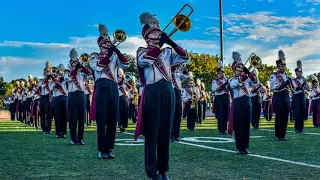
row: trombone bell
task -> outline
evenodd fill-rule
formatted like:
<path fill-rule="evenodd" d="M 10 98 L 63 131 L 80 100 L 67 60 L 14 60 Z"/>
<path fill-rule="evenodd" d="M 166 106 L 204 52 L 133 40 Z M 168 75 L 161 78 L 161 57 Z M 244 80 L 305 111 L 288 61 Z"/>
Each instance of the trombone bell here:
<path fill-rule="evenodd" d="M 185 4 L 174 17 L 167 25 L 162 31 L 163 32 L 167 29 L 172 22 L 173 22 L 175 27 L 168 35 L 168 37 L 170 37 L 176 32 L 179 30 L 179 31 L 184 32 L 188 31 L 191 27 L 191 21 L 189 17 L 193 12 L 194 11 L 192 7 L 188 4 Z M 190 9 L 190 11 L 188 15 L 186 15 L 180 14 L 185 7 L 187 7 L 187 5 Z"/>
<path fill-rule="evenodd" d="M 191 22 L 190 18 L 182 14 L 177 15 L 174 19 L 174 26 L 177 27 L 178 30 L 184 32 L 188 31 L 191 27 Z M 179 24 L 181 24 L 180 27 L 179 26 L 178 28 Z M 185 18 L 185 22 L 184 20 Z"/>
<path fill-rule="evenodd" d="M 119 43 L 115 46 L 121 45 L 120 44 L 126 40 L 127 36 L 125 32 L 126 31 L 124 31 L 120 29 L 116 30 L 113 34 L 113 38 L 114 38 L 113 44 L 115 45 L 116 41 L 117 42 Z"/>

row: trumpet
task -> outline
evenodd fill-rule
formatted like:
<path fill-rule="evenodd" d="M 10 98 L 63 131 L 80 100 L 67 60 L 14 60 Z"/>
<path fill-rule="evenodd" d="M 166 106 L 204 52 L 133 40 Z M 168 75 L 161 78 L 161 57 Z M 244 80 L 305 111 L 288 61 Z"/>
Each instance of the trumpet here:
<path fill-rule="evenodd" d="M 112 43 L 113 45 L 117 46 L 116 47 L 126 40 L 127 36 L 125 32 L 126 31 L 120 30 L 122 29 L 118 29 L 113 33 L 113 37 L 114 39 Z M 118 44 L 116 45 L 115 44 L 118 42 Z"/>
<path fill-rule="evenodd" d="M 252 53 L 249 57 L 245 64 L 244 65 L 248 64 L 247 63 L 248 61 L 250 65 L 248 69 L 249 71 L 253 68 L 257 68 L 261 67 L 262 63 L 262 62 L 261 58 L 254 53 Z"/>
<path fill-rule="evenodd" d="M 175 28 L 168 34 L 168 37 L 170 37 L 176 32 L 179 30 L 179 31 L 184 32 L 188 31 L 191 27 L 191 21 L 189 17 L 193 12 L 194 11 L 192 7 L 188 4 L 185 4 L 178 12 L 173 18 L 162 31 L 161 34 L 167 29 L 172 22 L 174 22 L 174 24 Z M 191 8 L 190 9 L 190 13 L 188 15 L 180 14 L 183 9 L 187 7 Z M 160 39 L 161 35 L 157 38 Z"/>

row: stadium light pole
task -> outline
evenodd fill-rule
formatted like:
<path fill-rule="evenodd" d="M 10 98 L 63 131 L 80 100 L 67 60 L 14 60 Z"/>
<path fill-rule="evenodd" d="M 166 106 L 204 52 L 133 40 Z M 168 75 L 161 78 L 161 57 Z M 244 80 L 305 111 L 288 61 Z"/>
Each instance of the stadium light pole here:
<path fill-rule="evenodd" d="M 220 9 L 219 7 L 220 11 L 220 57 L 223 63 L 224 59 L 224 49 L 223 34 L 223 13 L 222 0 L 218 0 L 220 1 L 220 7 L 219 5 Z"/>

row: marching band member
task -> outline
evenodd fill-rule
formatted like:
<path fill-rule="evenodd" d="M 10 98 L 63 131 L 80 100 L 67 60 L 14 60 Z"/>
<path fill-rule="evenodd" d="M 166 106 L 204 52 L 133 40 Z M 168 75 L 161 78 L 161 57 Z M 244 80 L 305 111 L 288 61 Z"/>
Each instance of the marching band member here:
<path fill-rule="evenodd" d="M 47 60 L 46 67 L 44 70 L 44 75 L 45 77 L 43 81 L 39 82 L 40 92 L 41 92 L 40 101 L 40 112 L 41 126 L 44 134 L 50 134 L 52 133 L 51 130 L 52 121 L 50 113 L 50 92 L 51 94 L 50 85 L 53 81 L 53 77 L 51 74 L 51 65 Z"/>
<path fill-rule="evenodd" d="M 317 124 L 318 115 L 318 111 L 320 100 L 319 102 L 320 94 L 320 90 L 317 77 L 313 75 L 311 75 L 312 83 L 312 87 L 310 91 L 310 92 L 312 99 L 311 108 L 312 106 L 313 120 L 313 124 L 315 128 L 318 128 L 319 126 L 318 122 Z"/>
<path fill-rule="evenodd" d="M 209 94 L 206 92 L 205 85 L 202 81 L 200 88 L 201 86 L 201 93 L 202 99 L 203 109 L 202 113 L 203 112 L 202 116 L 202 120 L 205 120 L 206 118 L 206 113 L 208 100 Z"/>
<path fill-rule="evenodd" d="M 18 114 L 18 120 L 22 122 L 23 122 L 23 103 L 24 87 L 24 81 L 21 81 L 20 87 L 18 91 L 18 105 L 17 103 L 18 110 L 17 108 Z"/>
<path fill-rule="evenodd" d="M 26 92 L 27 87 L 24 87 L 22 94 L 22 106 L 23 122 L 27 125 L 31 123 L 28 121 L 27 120 L 27 111 L 26 106 L 27 94 L 27 90 Z M 28 82 L 26 84 L 28 87 Z M 24 81 L 23 82 L 24 84 Z"/>
<path fill-rule="evenodd" d="M 29 125 L 33 125 L 33 120 L 30 115 L 31 115 L 31 109 L 32 99 L 34 95 L 33 86 L 33 76 L 31 75 L 28 76 L 29 79 L 27 83 L 27 87 L 25 93 L 27 94 L 26 105 L 26 111 L 27 117 L 29 124 Z"/>
<path fill-rule="evenodd" d="M 5 102 L 8 104 L 11 117 L 12 122 L 14 119 L 15 121 L 15 106 L 13 105 L 15 105 L 14 101 L 13 96 L 9 96 L 7 101 Z"/>
<path fill-rule="evenodd" d="M 284 52 L 281 49 L 278 53 L 279 58 L 276 62 L 277 68 L 278 66 L 278 70 L 277 72 L 273 72 L 270 77 L 270 81 L 271 89 L 274 90 L 274 97 L 273 108 L 276 115 L 275 120 L 275 140 L 278 141 L 287 141 L 287 138 L 285 138 L 286 134 L 287 125 L 290 106 L 290 99 L 288 89 L 288 85 L 290 88 L 291 84 L 291 78 L 287 75 L 285 71 L 286 69 L 286 60 Z"/>
<path fill-rule="evenodd" d="M 18 94 L 20 93 L 18 93 L 20 89 L 20 82 L 18 81 L 16 81 L 16 85 L 12 90 L 12 94 L 14 102 L 15 120 L 16 118 L 18 121 Z"/>
<path fill-rule="evenodd" d="M 85 87 L 84 91 L 85 95 L 85 102 L 86 106 L 85 113 L 85 122 L 86 126 L 90 126 L 89 125 L 91 126 L 90 113 L 90 96 L 92 93 L 90 86 L 90 83 L 88 79 L 85 83 Z"/>
<path fill-rule="evenodd" d="M 225 134 L 227 134 L 226 129 L 227 131 L 227 125 L 229 117 L 230 105 L 230 93 L 228 89 L 228 79 L 225 77 L 223 65 L 221 60 L 219 60 L 218 63 L 217 74 L 217 78 L 212 81 L 212 85 L 211 88 L 214 93 L 214 103 L 215 115 L 218 122 L 218 130 L 220 135 Z"/>
<path fill-rule="evenodd" d="M 70 68 L 69 78 L 65 79 L 70 82 L 68 82 L 68 115 L 69 125 L 71 140 L 71 144 L 76 145 L 84 145 L 83 139 L 84 133 L 85 110 L 85 94 L 84 96 L 85 83 L 87 76 L 91 75 L 91 71 L 79 63 L 78 54 L 74 48 L 70 50 L 70 62 L 71 70 Z M 78 128 L 78 133 L 76 132 Z"/>
<path fill-rule="evenodd" d="M 300 60 L 298 61 L 297 62 L 297 68 L 295 69 L 296 77 L 291 81 L 293 90 L 293 105 L 294 113 L 295 129 L 296 133 L 300 133 L 304 131 L 304 120 L 306 105 L 306 97 L 304 91 L 310 89 L 308 85 L 306 80 L 302 77 L 303 72 L 302 69 L 302 64 Z"/>
<path fill-rule="evenodd" d="M 232 92 L 233 100 L 231 110 L 232 115 L 232 119 L 230 119 L 230 123 L 232 123 L 232 127 L 234 127 L 236 147 L 238 154 L 250 154 L 247 150 L 249 147 L 250 125 L 251 113 L 252 106 L 250 96 L 250 89 L 254 87 L 258 83 L 257 79 L 254 74 L 250 72 L 243 64 L 241 59 L 241 55 L 237 52 L 233 52 L 232 56 L 234 61 L 232 64 L 232 68 L 235 73 L 235 76 L 228 79 L 228 83 Z"/>
<path fill-rule="evenodd" d="M 201 89 L 201 80 L 199 79 L 197 79 L 196 86 L 195 86 L 197 90 L 199 93 L 199 95 L 197 107 L 197 120 L 196 122 L 200 124 L 202 123 L 203 107 L 202 93 L 200 92 L 202 92 Z"/>
<path fill-rule="evenodd" d="M 263 104 L 264 116 L 267 121 L 271 121 L 272 117 L 272 99 L 273 95 L 271 91 L 270 90 L 270 82 L 268 81 L 267 80 L 266 91 L 263 95 Z"/>
<path fill-rule="evenodd" d="M 63 64 L 60 64 L 57 71 L 56 76 L 54 79 L 54 84 L 53 82 L 50 86 L 50 91 L 51 89 L 53 97 L 52 100 L 52 105 L 54 113 L 55 126 L 56 130 L 56 138 L 65 138 L 66 136 L 67 122 L 66 120 L 67 116 L 67 102 L 68 94 L 66 81 L 64 79 L 64 69 Z"/>
<path fill-rule="evenodd" d="M 306 101 L 306 107 L 304 113 L 304 120 L 308 120 L 309 112 L 310 98 L 311 94 L 310 96 L 310 91 L 309 90 L 305 90 L 304 93 L 305 93 Z M 310 89 L 310 86 L 307 81 L 308 88 L 309 87 Z"/>
<path fill-rule="evenodd" d="M 291 112 L 289 112 L 290 116 L 290 122 L 294 122 L 294 115 L 293 100 L 293 91 L 291 91 L 289 95 L 290 97 L 290 107 L 289 111 Z"/>
<path fill-rule="evenodd" d="M 120 116 L 119 120 L 118 125 L 120 129 L 120 132 L 125 132 L 125 128 L 129 127 L 128 126 L 129 108 L 129 97 L 130 89 L 132 89 L 132 85 L 125 81 L 124 76 L 124 72 L 122 68 L 119 68 L 118 75 L 118 80 L 119 98 L 119 116 Z"/>
<path fill-rule="evenodd" d="M 196 87 L 195 86 L 195 85 L 192 73 L 191 72 L 189 73 L 190 79 L 189 77 L 187 87 L 182 90 L 182 102 L 184 103 L 183 118 L 187 117 L 187 126 L 188 130 L 193 131 L 195 131 L 195 123 L 197 120 L 197 111 L 198 101 L 200 94 L 200 93 Z"/>
<path fill-rule="evenodd" d="M 171 141 L 180 141 L 180 125 L 182 118 L 182 102 L 181 93 L 182 87 L 181 83 L 188 79 L 189 77 L 188 75 L 184 75 L 189 72 L 187 71 L 189 70 L 185 69 L 185 65 L 182 64 L 178 66 L 172 66 L 171 69 L 171 73 L 172 83 L 174 88 L 175 96 L 175 107 L 174 116 L 173 125 L 171 133 Z"/>
<path fill-rule="evenodd" d="M 148 45 L 147 48 L 139 48 L 137 51 L 138 71 L 141 82 L 146 85 L 142 97 L 143 108 L 138 109 L 143 111 L 143 119 L 139 116 L 134 139 L 143 133 L 145 138 L 145 170 L 149 178 L 154 179 L 158 179 L 157 170 L 163 179 L 168 179 L 166 172 L 168 171 L 169 155 L 169 142 L 171 130 L 171 126 L 174 116 L 175 96 L 171 80 L 171 66 L 189 62 L 190 60 L 189 54 L 168 37 L 167 33 L 161 33 L 158 20 L 148 12 L 146 12 L 140 15 L 140 22 L 144 25 L 142 31 L 142 35 Z M 173 48 L 161 48 L 165 43 Z"/>
<path fill-rule="evenodd" d="M 255 129 L 259 129 L 260 116 L 261 112 L 261 93 L 265 92 L 263 90 L 263 89 L 262 85 L 259 82 L 258 75 L 258 71 L 255 67 L 252 71 L 252 72 L 257 78 L 258 84 L 254 86 L 251 90 L 250 96 L 252 105 L 252 110 L 251 119 L 252 127 Z"/>
<path fill-rule="evenodd" d="M 34 96 L 33 97 L 31 112 L 30 116 L 34 123 L 34 127 L 35 126 L 37 130 L 42 127 L 41 119 L 39 119 L 40 111 L 40 104 L 41 92 L 41 88 L 39 86 L 40 80 L 39 78 L 38 82 L 34 81 L 33 92 Z"/>
<path fill-rule="evenodd" d="M 139 94 L 137 84 L 136 77 L 134 76 L 132 76 L 132 86 L 131 93 L 130 93 L 132 97 L 131 98 L 131 102 L 129 106 L 131 105 L 131 108 L 128 108 L 131 110 L 131 114 L 132 122 L 135 123 L 137 122 L 137 115 L 138 113 L 137 108 L 139 100 Z"/>
<path fill-rule="evenodd" d="M 93 117 L 95 117 L 97 124 L 97 130 L 98 138 L 97 136 L 98 146 L 98 157 L 104 159 L 113 159 L 114 155 L 112 153 L 113 148 L 114 150 L 115 137 L 117 121 L 119 117 L 119 94 L 117 76 L 117 72 L 120 67 L 124 69 L 129 68 L 129 63 L 125 56 L 121 53 L 119 49 L 113 45 L 108 34 L 108 31 L 105 25 L 100 24 L 99 26 L 100 36 L 97 41 L 97 43 L 100 49 L 100 53 L 92 53 L 90 56 L 90 65 L 94 71 L 95 83 L 95 88 L 92 100 L 92 111 L 90 112 Z"/>

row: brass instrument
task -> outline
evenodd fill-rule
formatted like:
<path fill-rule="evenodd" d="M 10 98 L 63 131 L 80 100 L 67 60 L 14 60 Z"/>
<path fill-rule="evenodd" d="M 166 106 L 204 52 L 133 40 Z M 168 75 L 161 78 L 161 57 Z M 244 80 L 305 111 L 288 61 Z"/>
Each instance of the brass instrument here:
<path fill-rule="evenodd" d="M 248 64 L 247 63 L 248 61 L 250 65 L 248 69 L 249 71 L 253 68 L 258 68 L 262 65 L 262 61 L 261 58 L 254 53 L 252 53 L 249 57 L 245 64 L 244 65 Z"/>
<path fill-rule="evenodd" d="M 189 17 L 193 12 L 194 11 L 192 7 L 188 4 L 185 4 L 180 10 L 167 25 L 162 31 L 162 33 L 167 29 L 172 22 L 174 22 L 174 24 L 175 28 L 168 34 L 168 37 L 170 37 L 176 32 L 179 30 L 179 31 L 184 32 L 188 31 L 191 27 L 191 21 Z M 180 14 L 183 9 L 188 6 L 190 8 L 190 12 L 187 16 L 182 14 Z M 161 34 L 158 38 L 160 39 Z"/>
<path fill-rule="evenodd" d="M 197 106 L 197 96 L 195 92 L 194 87 L 192 87 L 192 92 L 191 105 L 191 109 L 195 109 Z"/>
<path fill-rule="evenodd" d="M 56 67 L 52 67 L 51 70 L 51 74 L 54 76 L 56 76 L 57 71 L 58 73 L 58 68 Z"/>
<path fill-rule="evenodd" d="M 130 72 L 126 72 L 124 77 L 125 81 L 129 82 L 130 81 L 134 78 L 133 77 L 131 73 Z"/>
<path fill-rule="evenodd" d="M 90 55 L 86 53 L 84 53 L 80 55 L 80 61 L 83 63 L 81 64 L 87 68 L 91 69 L 90 66 Z"/>
<path fill-rule="evenodd" d="M 126 31 L 120 30 L 122 29 L 118 29 L 113 33 L 113 37 L 114 39 L 112 43 L 113 45 L 117 46 L 116 47 L 126 40 L 127 36 L 125 32 Z M 118 42 L 118 44 L 116 45 L 115 44 Z"/>

